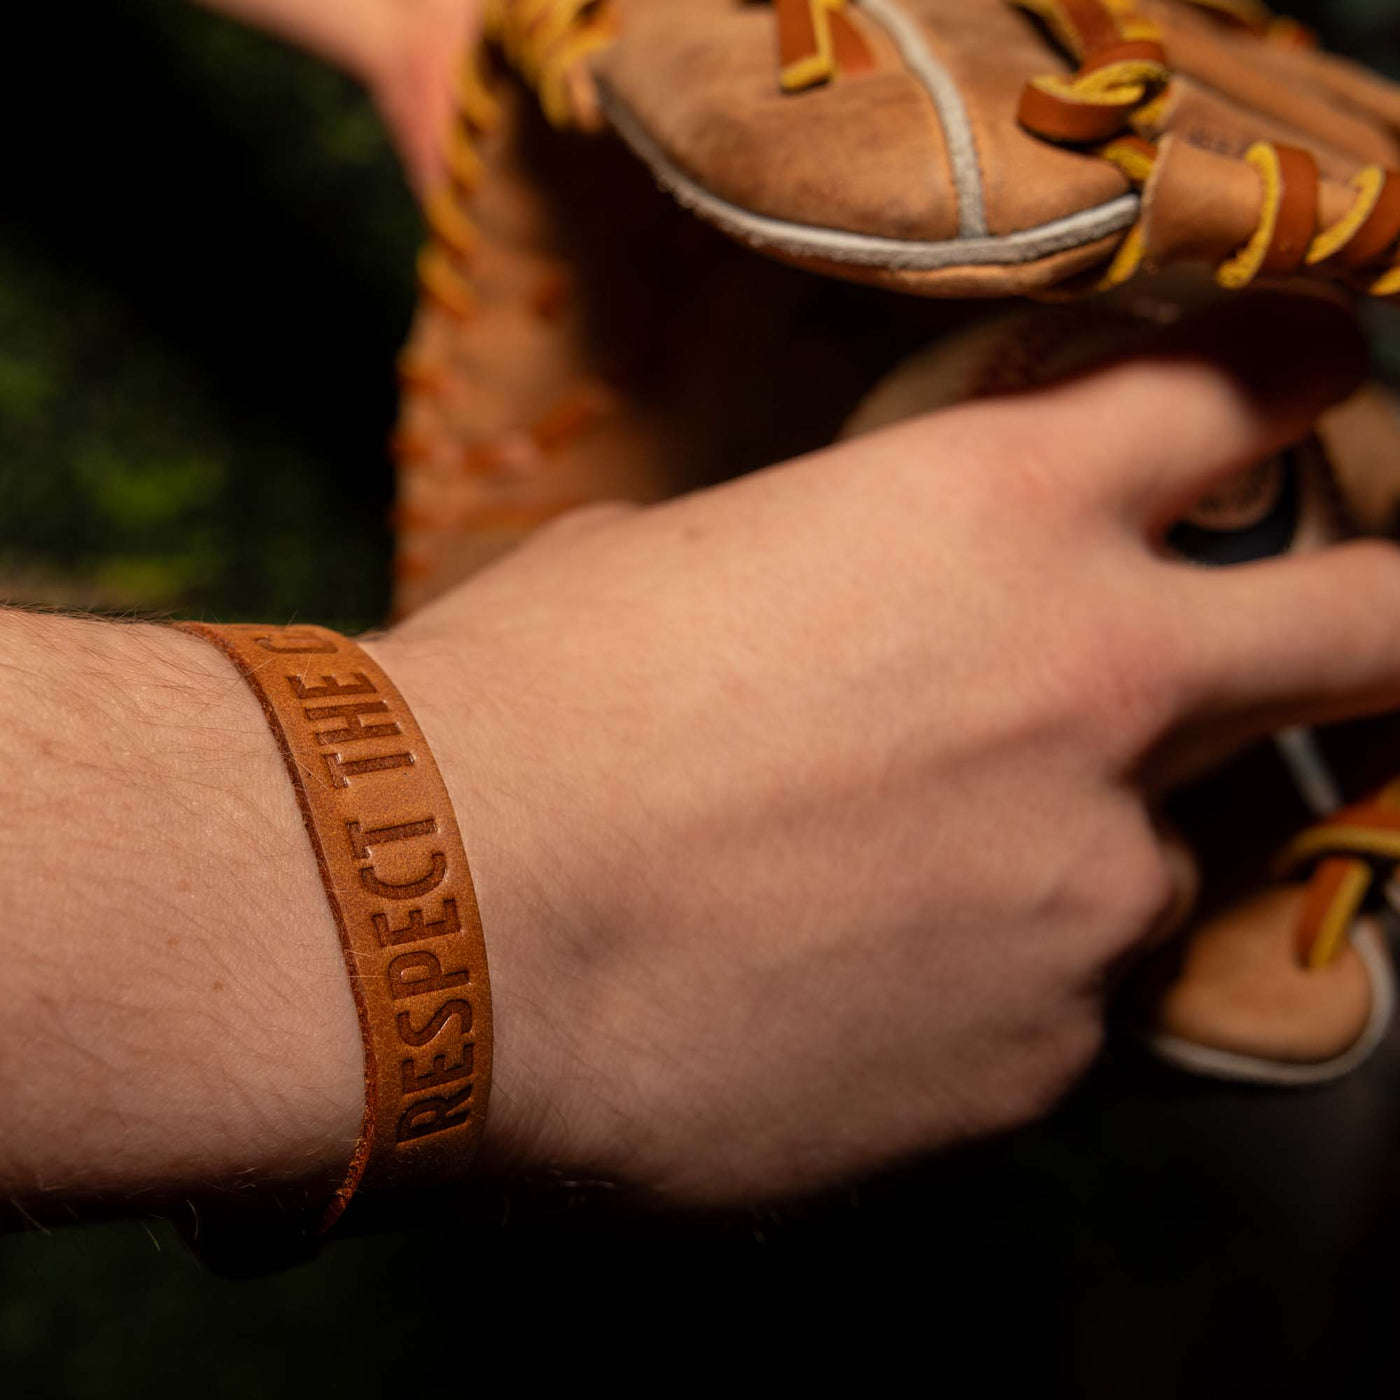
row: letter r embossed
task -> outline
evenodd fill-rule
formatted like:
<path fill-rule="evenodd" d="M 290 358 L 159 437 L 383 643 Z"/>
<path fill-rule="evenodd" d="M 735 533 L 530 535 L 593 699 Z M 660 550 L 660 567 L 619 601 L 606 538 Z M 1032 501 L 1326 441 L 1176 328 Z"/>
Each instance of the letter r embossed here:
<path fill-rule="evenodd" d="M 397 1126 L 396 1138 L 399 1145 L 455 1127 L 463 1126 L 471 1121 L 471 1109 L 469 1103 L 474 1085 L 456 1094 L 422 1099 L 404 1111 Z"/>

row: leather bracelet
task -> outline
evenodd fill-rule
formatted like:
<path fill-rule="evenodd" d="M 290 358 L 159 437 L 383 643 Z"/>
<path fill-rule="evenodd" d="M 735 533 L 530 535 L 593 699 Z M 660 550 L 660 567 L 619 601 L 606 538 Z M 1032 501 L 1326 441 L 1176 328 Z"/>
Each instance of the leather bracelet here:
<path fill-rule="evenodd" d="M 228 656 L 257 696 L 287 765 L 346 956 L 364 1047 L 366 1095 L 360 1136 L 342 1181 L 320 1214 L 315 1233 L 322 1234 L 338 1221 L 355 1193 L 449 1185 L 465 1177 L 484 1125 L 491 1079 L 492 1021 L 485 948 L 473 883 L 450 798 L 421 730 L 392 681 L 356 643 L 323 627 L 185 624 L 180 628 L 213 644 Z"/>

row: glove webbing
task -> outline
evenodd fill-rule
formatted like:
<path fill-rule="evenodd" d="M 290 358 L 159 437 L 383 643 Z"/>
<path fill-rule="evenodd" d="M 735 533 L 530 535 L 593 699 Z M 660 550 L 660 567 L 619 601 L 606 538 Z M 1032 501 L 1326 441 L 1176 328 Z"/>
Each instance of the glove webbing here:
<path fill-rule="evenodd" d="M 484 86 L 478 54 L 468 51 L 460 65 L 455 89 L 456 115 L 448 131 L 445 153 L 449 179 L 426 200 L 425 213 L 431 238 L 419 257 L 419 284 L 425 295 L 454 319 L 467 320 L 477 307 L 469 272 L 479 236 L 463 208 L 479 186 L 484 171 L 474 140 L 496 129 L 500 119 L 499 107 Z M 579 120 L 569 81 L 572 71 L 587 54 L 610 42 L 614 32 L 612 10 L 606 0 L 488 0 L 484 21 L 485 36 L 497 43 L 510 61 L 535 88 L 546 116 L 554 125 L 569 125 Z"/>
<path fill-rule="evenodd" d="M 475 319 L 479 309 L 473 277 L 481 236 L 466 210 L 486 174 L 477 143 L 500 126 L 501 109 L 486 87 L 479 51 L 469 50 L 462 59 L 454 87 L 454 113 L 443 145 L 447 177 L 424 201 L 429 239 L 418 256 L 418 281 L 423 300 L 460 325 Z M 579 111 L 571 75 L 582 57 L 609 41 L 613 32 L 609 0 L 488 0 L 484 32 L 538 88 L 543 109 L 555 124 L 589 124 L 591 114 Z M 566 395 L 539 419 L 502 436 L 465 445 L 459 469 L 470 477 L 491 477 L 507 467 L 525 443 L 544 456 L 560 448 L 598 422 L 611 409 L 608 398 L 596 385 L 584 384 Z M 574 506 L 577 500 L 560 499 L 543 506 L 528 507 L 475 501 L 461 508 L 462 519 L 448 517 L 439 506 L 428 513 L 400 503 L 394 521 L 402 529 L 471 526 L 488 530 L 528 530 Z M 405 395 L 436 401 L 450 392 L 452 375 L 440 364 L 418 353 L 403 353 L 397 365 Z M 411 470 L 434 459 L 434 442 L 421 432 L 400 428 L 391 439 L 390 453 L 399 468 Z M 395 574 L 403 579 L 433 572 L 433 563 L 401 547 L 395 561 Z M 531 298 L 531 311 L 546 318 L 556 313 L 558 287 L 542 287 Z"/>

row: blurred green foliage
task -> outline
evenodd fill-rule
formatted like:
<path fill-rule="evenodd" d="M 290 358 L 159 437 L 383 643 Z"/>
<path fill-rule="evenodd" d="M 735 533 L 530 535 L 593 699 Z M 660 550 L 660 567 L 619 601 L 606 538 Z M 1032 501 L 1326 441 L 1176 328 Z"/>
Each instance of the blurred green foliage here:
<path fill-rule="evenodd" d="M 392 355 L 410 311 L 418 220 L 375 112 L 354 85 L 301 54 L 181 3 L 123 0 L 113 5 L 79 4 L 53 25 L 52 49 L 72 48 L 63 27 L 86 31 L 94 43 L 73 57 L 80 108 L 31 132 L 13 153 L 0 237 L 0 588 L 13 598 L 72 606 L 270 617 L 310 616 L 356 628 L 378 621 L 385 605 L 390 479 L 383 448 L 392 412 Z M 51 109 L 53 92 L 30 94 Z"/>

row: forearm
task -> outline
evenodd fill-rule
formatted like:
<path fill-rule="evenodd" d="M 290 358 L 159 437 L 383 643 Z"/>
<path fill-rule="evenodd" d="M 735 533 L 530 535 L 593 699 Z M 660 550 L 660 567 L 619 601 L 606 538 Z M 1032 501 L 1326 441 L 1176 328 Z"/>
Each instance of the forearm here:
<path fill-rule="evenodd" d="M 0 884 L 8 904 L 0 944 L 0 1192 L 33 1206 L 95 1197 L 177 1196 L 236 1181 L 317 1181 L 344 1166 L 358 1129 L 363 1086 L 359 1037 L 343 959 L 294 796 L 258 705 L 226 660 L 206 643 L 168 628 L 91 622 L 2 611 L 0 619 L 0 755 L 10 778 L 0 816 Z"/>

